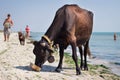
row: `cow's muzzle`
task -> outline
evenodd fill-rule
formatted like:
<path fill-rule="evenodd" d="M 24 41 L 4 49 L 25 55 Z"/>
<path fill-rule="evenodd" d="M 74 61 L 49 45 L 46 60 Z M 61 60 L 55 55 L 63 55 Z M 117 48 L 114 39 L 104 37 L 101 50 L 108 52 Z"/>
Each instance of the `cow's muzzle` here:
<path fill-rule="evenodd" d="M 33 68 L 31 69 L 38 72 L 42 69 L 40 67 L 32 63 L 30 63 L 30 68 Z"/>

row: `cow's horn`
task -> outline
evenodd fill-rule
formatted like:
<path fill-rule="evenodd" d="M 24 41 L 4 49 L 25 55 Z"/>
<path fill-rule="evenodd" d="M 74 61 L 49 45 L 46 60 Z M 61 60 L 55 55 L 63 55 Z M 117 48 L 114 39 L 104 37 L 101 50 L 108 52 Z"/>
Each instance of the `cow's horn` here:
<path fill-rule="evenodd" d="M 46 44 L 43 42 L 39 44 L 42 46 L 45 47 Z"/>

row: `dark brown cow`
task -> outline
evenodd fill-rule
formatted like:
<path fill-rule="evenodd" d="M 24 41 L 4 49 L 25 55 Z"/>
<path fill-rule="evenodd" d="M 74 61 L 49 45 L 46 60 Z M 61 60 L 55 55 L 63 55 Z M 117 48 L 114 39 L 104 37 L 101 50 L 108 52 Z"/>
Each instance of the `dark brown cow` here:
<path fill-rule="evenodd" d="M 81 74 L 80 69 L 78 65 L 77 60 L 76 47 L 78 47 L 82 55 L 82 50 L 81 45 L 85 46 L 84 47 L 84 63 L 81 55 L 81 68 L 84 68 L 84 70 L 88 70 L 87 64 L 87 60 L 86 57 L 89 44 L 89 40 L 92 32 L 93 22 L 93 13 L 90 11 L 83 9 L 76 5 L 65 5 L 59 9 L 56 13 L 55 17 L 51 25 L 45 34 L 41 39 L 39 42 L 35 41 L 34 44 L 35 46 L 33 51 L 36 56 L 35 63 L 35 65 L 39 66 L 41 68 L 44 63 L 48 58 L 51 55 L 52 49 L 53 44 L 51 43 L 58 44 L 59 44 L 59 48 L 60 58 L 58 66 L 56 69 L 57 72 L 60 72 L 62 68 L 62 64 L 64 53 L 64 49 L 66 49 L 68 45 L 71 45 L 72 49 L 72 57 L 75 63 L 76 69 L 76 73 L 77 75 Z"/>

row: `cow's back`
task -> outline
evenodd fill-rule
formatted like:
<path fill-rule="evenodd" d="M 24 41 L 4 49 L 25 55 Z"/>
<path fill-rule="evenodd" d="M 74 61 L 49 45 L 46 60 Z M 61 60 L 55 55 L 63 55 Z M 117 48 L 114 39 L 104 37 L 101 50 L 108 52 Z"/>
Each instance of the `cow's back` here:
<path fill-rule="evenodd" d="M 92 32 L 93 20 L 93 14 L 92 12 L 81 8 L 76 5 L 66 5 L 64 6 L 60 9 L 64 9 L 65 10 L 63 14 L 65 17 L 65 21 L 63 26 L 61 30 L 57 39 L 58 43 L 62 44 L 63 46 L 63 44 L 67 46 L 72 38 L 74 38 L 74 35 L 77 41 L 77 45 L 81 44 L 80 45 L 84 44 L 88 39 L 89 41 L 90 36 Z"/>
<path fill-rule="evenodd" d="M 80 44 L 84 44 L 88 39 L 89 41 L 92 32 L 93 24 L 93 13 L 90 11 L 84 9 L 78 8 L 77 7 L 78 10 L 75 9 L 75 16 L 76 14 L 75 22 L 76 27 L 75 25 L 76 28 L 75 30 L 75 34 L 77 41 L 78 46 Z"/>

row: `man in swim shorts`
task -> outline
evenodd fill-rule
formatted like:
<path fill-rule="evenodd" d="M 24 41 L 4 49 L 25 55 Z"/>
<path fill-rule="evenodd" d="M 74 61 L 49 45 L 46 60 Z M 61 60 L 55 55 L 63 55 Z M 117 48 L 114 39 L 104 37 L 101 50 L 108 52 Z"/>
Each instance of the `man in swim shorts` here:
<path fill-rule="evenodd" d="M 11 18 L 10 14 L 8 14 L 6 19 L 5 20 L 3 24 L 4 28 L 4 41 L 9 41 L 10 31 L 11 26 L 13 26 L 13 22 Z"/>

